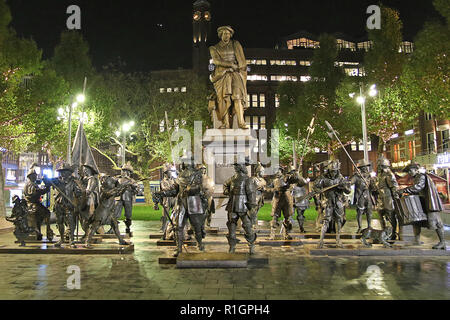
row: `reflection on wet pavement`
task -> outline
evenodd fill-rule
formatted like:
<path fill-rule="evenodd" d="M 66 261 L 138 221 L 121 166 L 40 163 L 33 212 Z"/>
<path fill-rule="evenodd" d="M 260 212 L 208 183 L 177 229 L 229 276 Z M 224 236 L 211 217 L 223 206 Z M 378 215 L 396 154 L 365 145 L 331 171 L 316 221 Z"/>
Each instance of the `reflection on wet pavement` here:
<path fill-rule="evenodd" d="M 0 280 L 0 299 L 205 299 L 352 299 L 450 299 L 450 263 L 447 257 L 305 257 L 302 247 L 283 247 L 257 246 L 257 252 L 269 256 L 269 264 L 264 267 L 252 267 L 245 269 L 176 269 L 174 265 L 158 265 L 158 257 L 171 255 L 172 247 L 156 247 L 156 239 L 148 239 L 149 234 L 158 232 L 159 222 L 133 222 L 135 250 L 134 254 L 120 255 L 49 255 L 1 254 L 0 267 L 4 275 Z M 227 251 L 226 239 L 221 236 L 208 235 L 207 251 Z M 78 266 L 80 270 L 80 289 L 67 289 L 67 280 L 71 273 L 67 273 L 68 266 Z M 12 234 L 0 234 L 0 243 L 10 243 L 14 241 Z M 246 251 L 246 245 L 241 245 L 237 251 Z"/>

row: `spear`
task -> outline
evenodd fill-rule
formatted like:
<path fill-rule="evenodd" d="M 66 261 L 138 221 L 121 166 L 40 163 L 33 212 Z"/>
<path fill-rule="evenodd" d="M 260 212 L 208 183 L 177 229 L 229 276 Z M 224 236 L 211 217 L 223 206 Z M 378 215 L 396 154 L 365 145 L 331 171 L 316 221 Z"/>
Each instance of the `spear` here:
<path fill-rule="evenodd" d="M 333 128 L 329 122 L 325 120 L 325 122 L 330 132 L 328 133 L 331 139 L 334 136 L 337 140 L 348 157 L 356 170 L 358 174 L 362 179 L 368 188 L 370 187 L 369 183 L 364 177 L 359 169 L 349 154 L 345 148 L 343 144 L 337 135 L 336 131 Z M 375 205 L 375 202 L 371 194 L 371 200 L 374 205 Z"/>

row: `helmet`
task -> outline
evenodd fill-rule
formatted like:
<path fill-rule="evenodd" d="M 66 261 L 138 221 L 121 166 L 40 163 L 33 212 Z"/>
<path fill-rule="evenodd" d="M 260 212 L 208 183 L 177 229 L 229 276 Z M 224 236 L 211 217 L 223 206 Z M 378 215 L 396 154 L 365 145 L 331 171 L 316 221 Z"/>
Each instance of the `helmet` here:
<path fill-rule="evenodd" d="M 341 164 L 339 160 L 334 160 L 329 162 L 326 168 L 329 170 L 340 170 L 340 168 Z"/>
<path fill-rule="evenodd" d="M 377 164 L 378 166 L 382 165 L 383 166 L 389 166 L 387 167 L 391 166 L 390 161 L 386 158 L 382 156 L 379 158 L 378 159 Z"/>
<path fill-rule="evenodd" d="M 264 171 L 264 168 L 260 162 L 258 162 L 255 168 L 255 173 L 258 174 L 263 175 Z"/>
<path fill-rule="evenodd" d="M 369 161 L 367 161 L 363 159 L 359 160 L 358 159 L 357 166 L 359 168 L 369 166 L 371 166 L 371 162 Z"/>

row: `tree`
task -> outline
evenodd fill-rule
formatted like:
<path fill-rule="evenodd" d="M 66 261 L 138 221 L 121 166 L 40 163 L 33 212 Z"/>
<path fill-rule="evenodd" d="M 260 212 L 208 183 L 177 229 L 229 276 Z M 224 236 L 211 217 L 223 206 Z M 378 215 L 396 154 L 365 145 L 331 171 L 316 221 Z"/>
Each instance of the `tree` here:
<path fill-rule="evenodd" d="M 398 52 L 402 41 L 402 23 L 396 10 L 381 5 L 381 29 L 376 29 L 368 30 L 369 41 L 372 41 L 372 47 L 366 54 L 364 58 L 364 67 L 366 74 L 365 83 L 367 88 L 375 83 L 378 90 L 378 95 L 375 99 L 367 100 L 366 107 L 367 117 L 368 133 L 373 134 L 379 137 L 378 153 L 382 153 L 384 144 L 388 141 L 393 134 L 406 126 L 410 125 L 417 113 L 410 105 L 406 103 L 406 88 L 400 80 L 405 62 L 405 54 Z"/>
<path fill-rule="evenodd" d="M 39 149 L 36 142 L 40 140 L 49 141 L 59 129 L 59 125 L 52 116 L 56 114 L 57 107 L 61 103 L 60 95 L 64 90 L 65 83 L 47 64 L 42 61 L 42 53 L 33 40 L 20 38 L 16 34 L 14 30 L 8 27 L 11 20 L 11 15 L 9 9 L 4 0 L 0 0 L 0 119 L 0 146 L 8 151 L 17 152 L 29 149 Z M 3 195 L 4 176 L 0 176 L 1 183 L 0 194 L 0 215 L 5 216 L 5 207 Z M 1 153 L 0 156 L 0 170 L 3 174 L 1 166 Z"/>
<path fill-rule="evenodd" d="M 319 37 L 320 48 L 315 50 L 310 71 L 311 81 L 304 83 L 283 83 L 278 90 L 280 97 L 280 109 L 277 115 L 278 122 L 287 124 L 288 134 L 296 139 L 299 132 L 301 137 L 299 143 L 299 152 L 305 143 L 308 127 L 312 118 L 315 117 L 315 132 L 311 135 L 309 144 L 322 150 L 327 150 L 332 155 L 339 147 L 335 141 L 331 141 L 327 134 L 328 130 L 324 120 L 329 121 L 338 132 L 343 142 L 350 142 L 353 138 L 358 127 L 357 118 L 354 113 L 354 108 L 344 108 L 337 99 L 337 89 L 345 77 L 341 68 L 335 65 L 338 55 L 338 51 L 335 38 L 330 35 L 324 34 Z M 308 146 L 307 150 L 311 153 L 314 149 Z"/>
<path fill-rule="evenodd" d="M 432 21 L 426 22 L 423 28 L 417 35 L 414 41 L 415 49 L 404 69 L 402 80 L 405 84 L 405 89 L 407 96 L 407 102 L 417 109 L 415 110 L 429 112 L 439 119 L 446 119 L 450 118 L 450 109 L 449 105 L 450 89 L 450 60 L 449 56 L 450 48 L 450 28 L 449 23 L 450 13 L 450 5 L 448 1 L 436 0 L 432 3 L 445 19 L 446 22 L 436 21 Z"/>

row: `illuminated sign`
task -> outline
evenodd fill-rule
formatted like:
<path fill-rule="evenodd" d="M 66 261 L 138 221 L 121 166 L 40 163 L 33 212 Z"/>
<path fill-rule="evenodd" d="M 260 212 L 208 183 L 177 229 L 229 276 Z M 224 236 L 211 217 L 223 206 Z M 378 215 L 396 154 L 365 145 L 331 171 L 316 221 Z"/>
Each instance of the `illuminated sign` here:
<path fill-rule="evenodd" d="M 446 153 L 441 153 L 437 155 L 437 159 L 436 162 L 435 167 L 450 167 L 450 153 L 448 152 L 444 152 Z"/>

